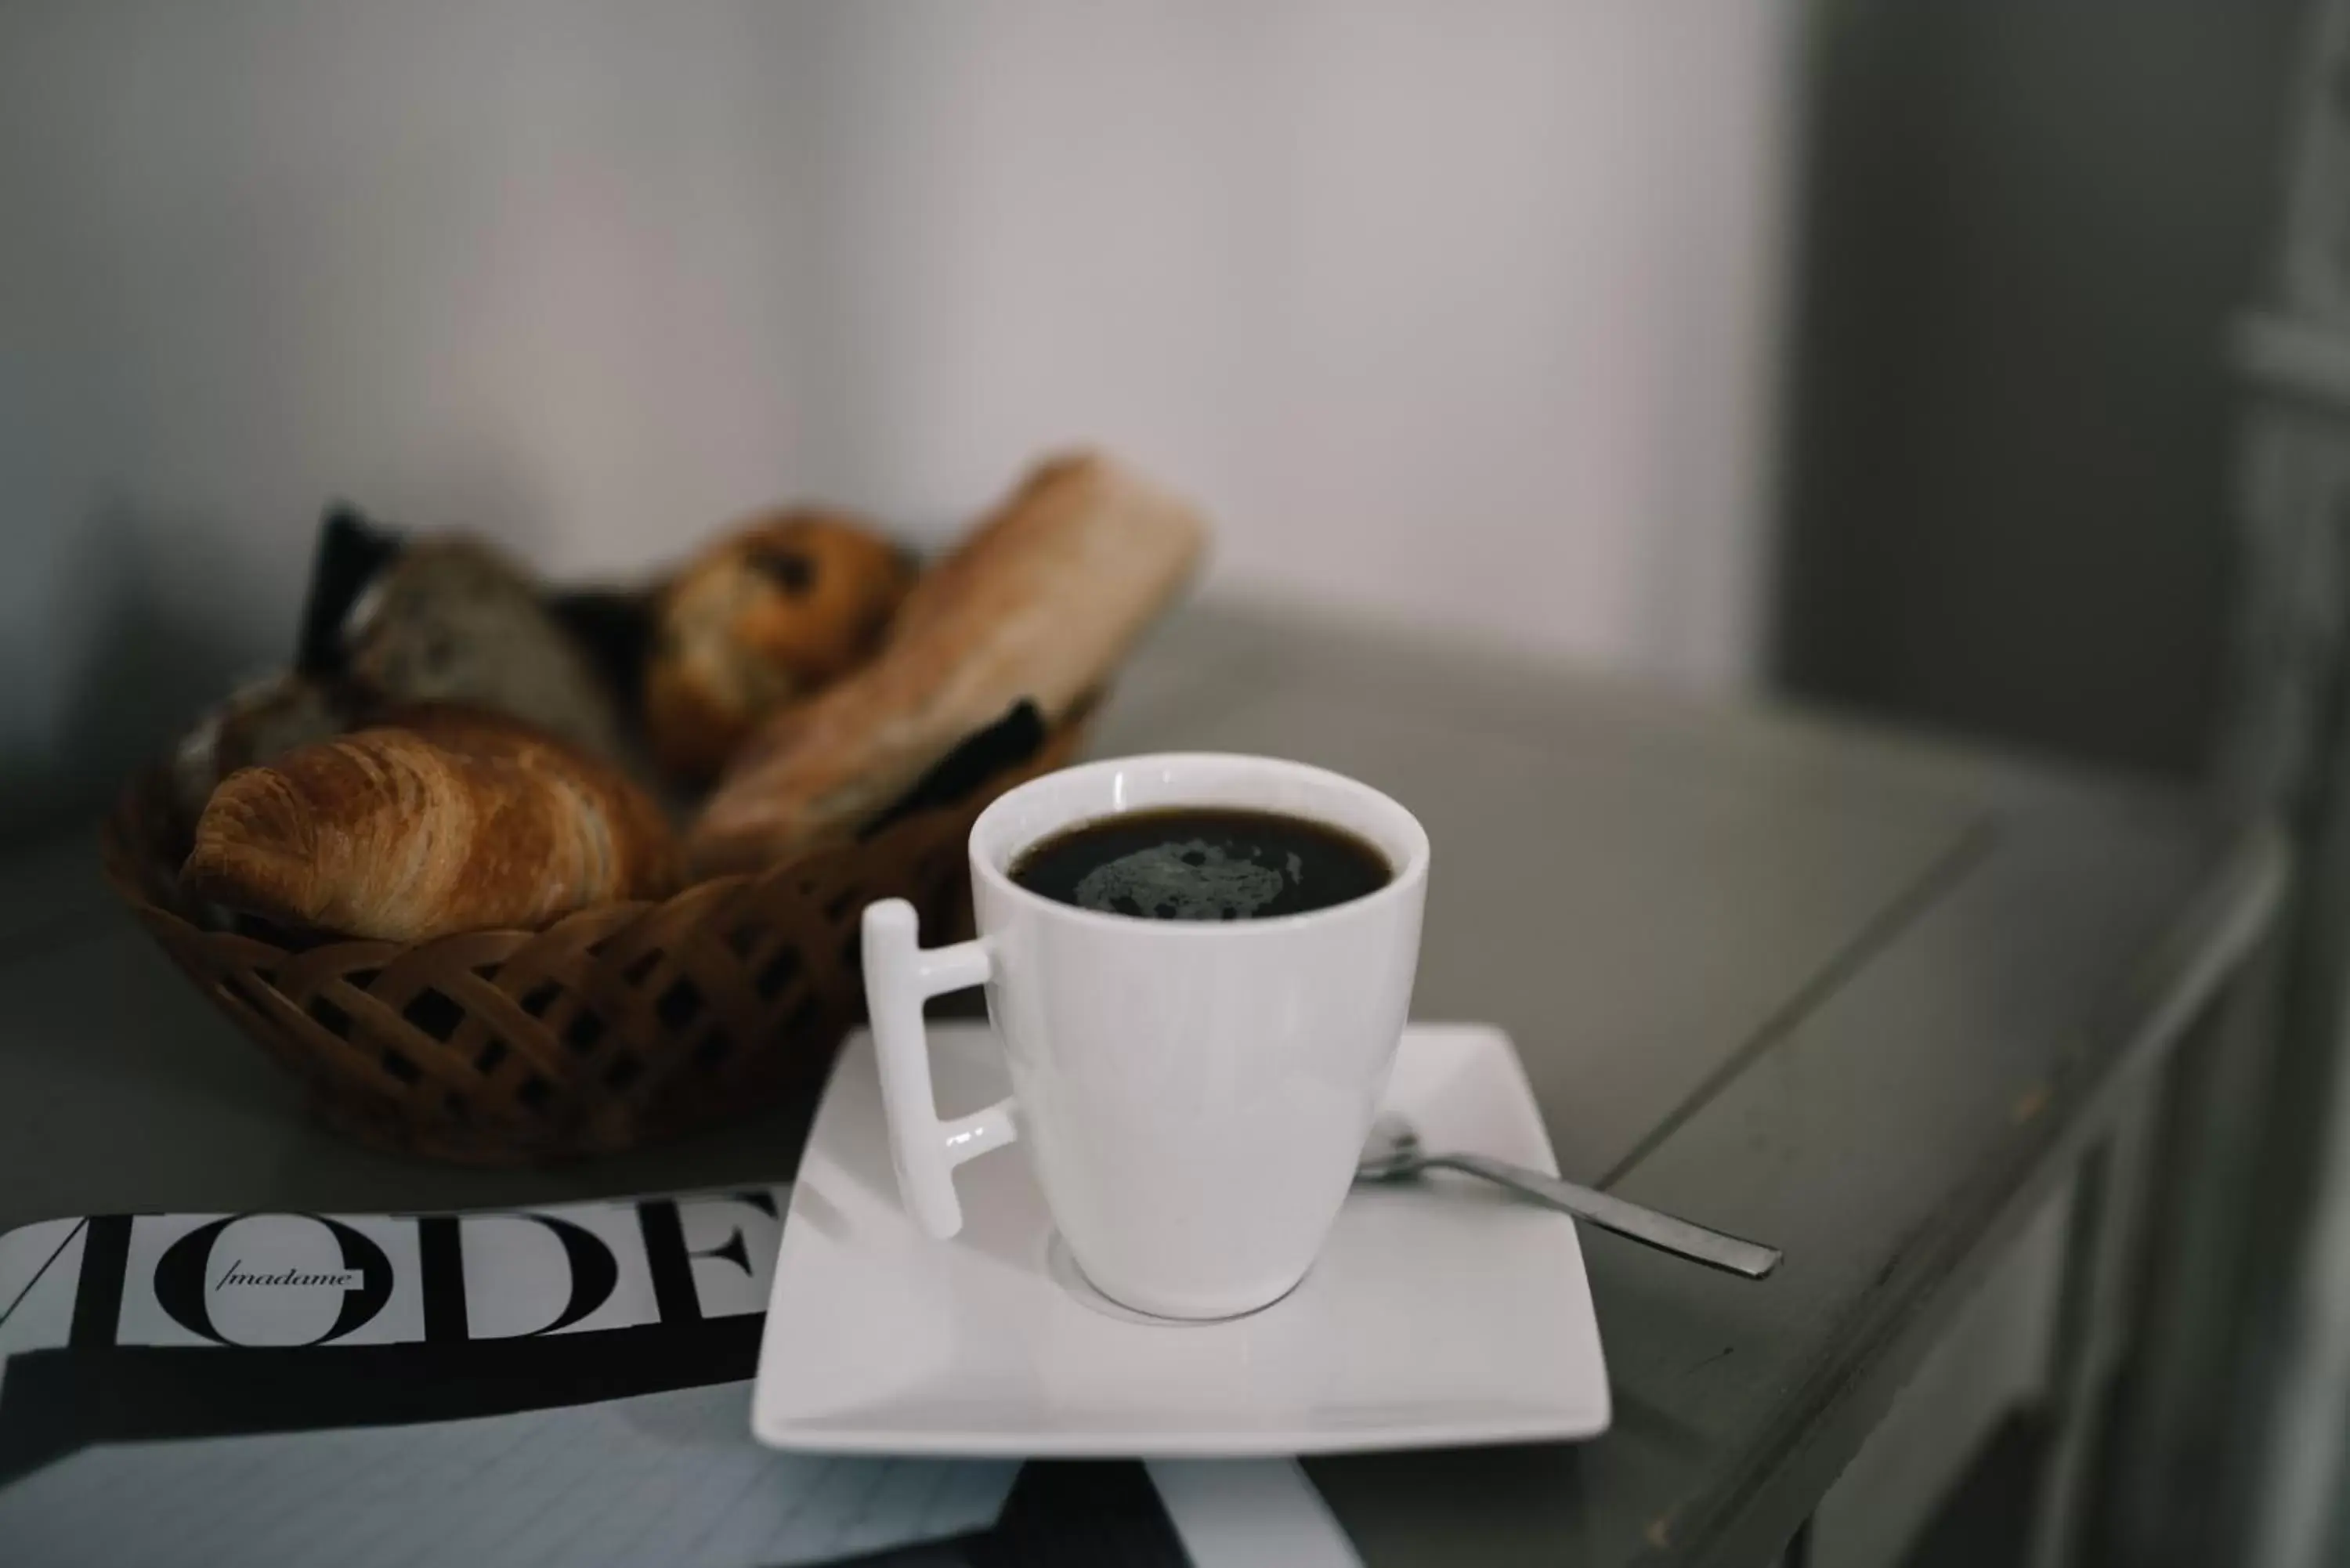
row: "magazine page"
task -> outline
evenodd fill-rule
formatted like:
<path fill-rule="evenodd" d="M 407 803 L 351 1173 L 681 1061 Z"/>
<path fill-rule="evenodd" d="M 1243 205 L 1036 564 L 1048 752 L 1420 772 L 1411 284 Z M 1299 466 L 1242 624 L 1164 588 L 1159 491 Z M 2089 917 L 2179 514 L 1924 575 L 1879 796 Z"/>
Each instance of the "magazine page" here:
<path fill-rule="evenodd" d="M 1254 1562 L 1353 1563 L 1351 1551 L 1295 1464 L 1031 1463 L 831 1457 L 772 1452 L 748 1437 L 749 1390 L 789 1188 L 771 1187 L 494 1212 L 408 1215 L 130 1215 L 47 1221 L 0 1235 L 0 1555 L 63 1568 L 130 1562 L 376 1564 L 428 1561 L 727 1567 L 844 1561 L 911 1564 L 1114 1563 L 1143 1568 L 1244 1568 Z"/>

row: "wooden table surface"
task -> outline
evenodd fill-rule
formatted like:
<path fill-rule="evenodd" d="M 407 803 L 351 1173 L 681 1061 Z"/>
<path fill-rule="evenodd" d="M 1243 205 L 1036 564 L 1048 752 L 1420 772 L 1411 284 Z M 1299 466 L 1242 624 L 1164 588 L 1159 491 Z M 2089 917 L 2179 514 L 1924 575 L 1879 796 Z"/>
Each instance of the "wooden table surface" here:
<path fill-rule="evenodd" d="M 1363 777 L 1414 808 L 1435 846 L 1417 1016 L 1495 1022 L 1516 1038 L 1566 1175 L 1784 1247 L 1785 1265 L 1762 1284 L 1711 1274 L 1586 1228 L 1584 1236 L 1616 1398 L 1615 1429 L 1592 1444 L 1319 1459 L 1308 1467 L 1369 1564 L 1768 1562 L 1831 1483 L 1992 1250 L 2100 1127 L 2130 1078 L 2151 1072 L 2260 939 L 2278 903 L 2284 859 L 2272 834 L 2220 827 L 2168 794 L 1809 718 L 1695 701 L 1342 627 L 1232 610 L 1189 614 L 1155 640 L 1122 683 L 1094 750 L 1222 749 L 1288 754 Z M 0 894 L 0 1228 L 56 1215 L 128 1210 L 353 1210 L 500 1205 L 776 1179 L 790 1169 L 804 1108 L 669 1147 L 558 1170 L 485 1172 L 422 1165 L 351 1147 L 303 1121 L 291 1085 L 188 988 L 98 884 L 94 849 L 78 841 L 16 857 Z"/>

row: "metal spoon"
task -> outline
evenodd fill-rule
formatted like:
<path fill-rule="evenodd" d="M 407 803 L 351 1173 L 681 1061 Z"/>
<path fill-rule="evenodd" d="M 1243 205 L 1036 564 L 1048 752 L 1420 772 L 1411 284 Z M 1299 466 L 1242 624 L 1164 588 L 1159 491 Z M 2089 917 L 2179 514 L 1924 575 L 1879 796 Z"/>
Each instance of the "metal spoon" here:
<path fill-rule="evenodd" d="M 1601 1227 L 1664 1251 L 1682 1256 L 1723 1271 L 1758 1280 L 1770 1274 L 1782 1260 L 1781 1251 L 1744 1241 L 1533 1169 L 1475 1153 L 1432 1153 L 1425 1150 L 1411 1125 L 1394 1116 L 1383 1116 L 1373 1128 L 1357 1171 L 1357 1181 L 1401 1181 L 1431 1168 L 1448 1168 L 1491 1180 L 1541 1203 L 1583 1218 Z"/>

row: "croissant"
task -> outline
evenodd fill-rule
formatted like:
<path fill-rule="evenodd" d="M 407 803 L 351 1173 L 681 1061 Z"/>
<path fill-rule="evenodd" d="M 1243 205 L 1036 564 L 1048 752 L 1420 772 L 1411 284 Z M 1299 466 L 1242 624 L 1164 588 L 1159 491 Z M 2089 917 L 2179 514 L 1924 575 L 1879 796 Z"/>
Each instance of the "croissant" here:
<path fill-rule="evenodd" d="M 291 751 L 270 764 L 236 771 L 218 785 L 200 817 L 180 881 L 190 895 L 281 922 L 400 942 L 484 928 L 533 928 L 595 903 L 657 897 L 673 888 L 679 872 L 675 841 L 656 803 L 619 772 L 519 722 L 459 709 L 409 711 L 393 722 Z"/>

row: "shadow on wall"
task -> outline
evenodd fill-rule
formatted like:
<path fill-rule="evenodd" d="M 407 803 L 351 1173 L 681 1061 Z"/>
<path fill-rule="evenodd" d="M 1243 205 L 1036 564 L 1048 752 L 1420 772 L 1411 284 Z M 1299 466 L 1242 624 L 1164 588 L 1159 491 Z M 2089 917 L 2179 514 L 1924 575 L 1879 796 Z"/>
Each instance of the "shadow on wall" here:
<path fill-rule="evenodd" d="M 192 619 L 181 602 L 158 589 L 142 540 L 168 528 L 198 534 L 217 525 L 205 519 L 149 517 L 109 503 L 71 531 L 54 578 L 60 605 L 68 607 L 76 634 L 72 642 L 47 650 L 56 702 L 54 720 L 37 743 L 0 748 L 0 818 L 13 836 L 66 817 L 88 820 L 100 810 L 134 767 L 164 753 L 183 726 L 234 682 L 267 666 L 274 643 L 291 641 L 291 628 Z M 43 660 L 38 650 L 19 657 Z"/>

